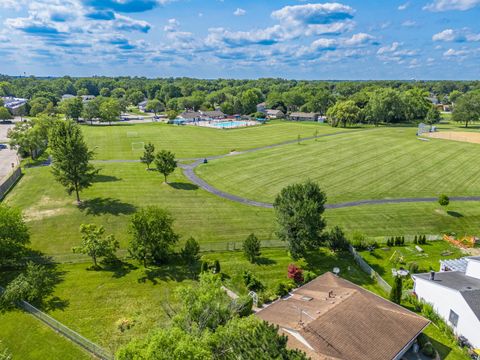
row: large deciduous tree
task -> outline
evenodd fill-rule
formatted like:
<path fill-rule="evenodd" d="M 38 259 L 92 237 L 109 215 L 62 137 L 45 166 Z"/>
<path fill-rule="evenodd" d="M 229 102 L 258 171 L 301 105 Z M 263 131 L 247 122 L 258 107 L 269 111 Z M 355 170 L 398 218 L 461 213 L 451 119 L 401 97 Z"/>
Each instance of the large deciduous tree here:
<path fill-rule="evenodd" d="M 15 262 L 17 260 L 24 254 L 26 245 L 28 245 L 30 241 L 29 231 L 20 211 L 16 209 L 0 204 L 0 266 Z"/>
<path fill-rule="evenodd" d="M 3 105 L 0 105 L 0 121 L 2 121 L 9 120 L 13 118 L 11 114 L 10 113 L 7 108 L 3 107 Z"/>
<path fill-rule="evenodd" d="M 154 113 L 155 116 L 160 112 L 164 110 L 164 107 L 160 100 L 156 99 L 151 99 L 153 100 L 148 100 L 146 107 L 146 110 Z"/>
<path fill-rule="evenodd" d="M 75 97 L 61 101 L 60 107 L 61 111 L 65 114 L 66 119 L 70 119 L 73 120 L 78 121 L 81 115 L 82 115 L 83 105 L 82 98 L 80 97 Z"/>
<path fill-rule="evenodd" d="M 73 248 L 73 252 L 85 254 L 91 257 L 93 262 L 94 268 L 98 268 L 97 260 L 102 257 L 111 260 L 115 258 L 115 252 L 119 247 L 119 243 L 115 239 L 114 235 L 111 234 L 104 237 L 105 231 L 104 226 L 98 226 L 94 224 L 82 224 L 80 227 L 80 231 L 82 239 L 82 243 L 78 246 Z"/>
<path fill-rule="evenodd" d="M 144 148 L 144 153 L 140 159 L 143 164 L 144 162 L 147 166 L 147 170 L 151 169 L 150 168 L 150 164 L 155 160 L 155 146 L 151 143 L 147 143 Z"/>
<path fill-rule="evenodd" d="M 471 123 L 480 120 L 480 90 L 476 90 L 467 93 L 459 97 L 455 104 L 452 116 L 452 119 L 457 122 L 464 123 L 466 128 Z"/>
<path fill-rule="evenodd" d="M 118 99 L 112 98 L 107 98 L 101 102 L 99 109 L 100 115 L 100 120 L 103 122 L 107 122 L 110 124 L 113 122 L 120 120 L 121 110 L 121 105 Z"/>
<path fill-rule="evenodd" d="M 324 240 L 322 233 L 326 225 L 326 222 L 322 215 L 325 209 L 326 195 L 316 183 L 309 180 L 303 183 L 295 184 L 285 187 L 275 199 L 274 206 L 277 222 L 279 227 L 278 232 L 279 238 L 287 242 L 289 250 L 293 258 L 297 259 L 303 256 L 308 250 L 312 250 L 321 245 Z"/>
<path fill-rule="evenodd" d="M 149 206 L 140 210 L 132 216 L 130 227 L 130 232 L 132 236 L 129 247 L 129 251 L 132 257 L 142 262 L 146 266 L 151 262 L 159 263 L 167 261 L 172 252 L 172 248 L 178 242 L 179 236 L 173 231 L 173 224 L 174 220 L 168 211 L 154 206 Z"/>
<path fill-rule="evenodd" d="M 328 109 L 327 114 L 327 118 L 332 127 L 336 127 L 339 125 L 343 127 L 354 124 L 358 123 L 360 119 L 360 109 L 353 100 L 347 100 L 345 101 L 339 101 L 333 106 Z"/>
<path fill-rule="evenodd" d="M 89 163 L 93 156 L 93 152 L 88 149 L 79 126 L 71 121 L 59 122 L 51 129 L 49 139 L 49 144 L 53 160 L 52 167 L 52 172 L 56 180 L 64 186 L 69 195 L 74 192 L 76 195 L 77 203 L 80 203 L 80 191 L 91 186 L 94 178 L 98 171 Z"/>
<path fill-rule="evenodd" d="M 102 99 L 97 97 L 97 98 L 91 100 L 85 103 L 83 107 L 82 116 L 85 121 L 90 121 L 92 125 L 93 124 L 93 120 L 96 119 L 100 118 L 100 104 Z"/>
<path fill-rule="evenodd" d="M 175 161 L 175 156 L 172 152 L 164 150 L 160 150 L 155 157 L 155 164 L 157 169 L 160 173 L 164 175 L 165 183 L 167 183 L 167 176 L 174 172 L 177 166 L 176 159 Z"/>

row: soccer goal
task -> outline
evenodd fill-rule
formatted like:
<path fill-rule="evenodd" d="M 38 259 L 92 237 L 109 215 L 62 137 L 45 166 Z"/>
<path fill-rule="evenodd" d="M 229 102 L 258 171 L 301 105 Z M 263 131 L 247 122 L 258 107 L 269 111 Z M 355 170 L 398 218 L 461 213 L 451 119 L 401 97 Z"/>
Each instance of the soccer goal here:
<path fill-rule="evenodd" d="M 431 132 L 431 126 L 423 123 L 420 123 L 418 127 L 417 134 L 417 136 L 419 136 L 425 133 L 427 133 Z"/>
<path fill-rule="evenodd" d="M 145 146 L 144 142 L 133 142 L 132 144 L 131 142 L 132 151 L 143 151 L 144 149 L 144 144 Z"/>

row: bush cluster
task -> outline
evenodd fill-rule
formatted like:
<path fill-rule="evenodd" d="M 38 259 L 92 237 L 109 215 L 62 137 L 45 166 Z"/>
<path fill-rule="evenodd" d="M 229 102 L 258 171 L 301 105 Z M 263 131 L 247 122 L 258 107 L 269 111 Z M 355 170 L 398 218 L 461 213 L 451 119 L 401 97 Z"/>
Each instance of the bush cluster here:
<path fill-rule="evenodd" d="M 415 243 L 413 244 L 425 245 L 427 242 L 426 235 L 419 235 L 418 238 L 416 234 L 413 241 Z"/>
<path fill-rule="evenodd" d="M 201 266 L 201 271 L 202 273 L 206 272 L 210 272 L 209 271 L 215 274 L 219 274 L 221 271 L 220 263 L 219 260 L 214 260 L 214 262 L 212 263 L 208 261 L 202 261 Z"/>
<path fill-rule="evenodd" d="M 265 287 L 262 282 L 249 271 L 245 270 L 242 275 L 244 282 L 245 285 L 249 291 L 253 291 L 257 292 L 261 291 L 265 289 Z"/>

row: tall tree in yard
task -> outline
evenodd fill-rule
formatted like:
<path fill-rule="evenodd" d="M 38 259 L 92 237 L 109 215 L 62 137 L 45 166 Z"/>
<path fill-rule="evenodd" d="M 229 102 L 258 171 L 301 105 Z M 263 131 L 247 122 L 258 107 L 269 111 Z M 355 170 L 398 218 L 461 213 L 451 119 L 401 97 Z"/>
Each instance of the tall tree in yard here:
<path fill-rule="evenodd" d="M 157 169 L 160 173 L 164 175 L 165 181 L 166 184 L 167 182 L 167 176 L 174 172 L 177 166 L 176 159 L 175 161 L 175 156 L 172 152 L 164 150 L 160 150 L 162 151 L 158 152 L 155 158 L 155 164 Z"/>
<path fill-rule="evenodd" d="M 19 210 L 0 204 L 0 267 L 12 261 L 14 262 L 24 254 L 25 246 L 29 244 L 30 238 L 28 228 Z"/>
<path fill-rule="evenodd" d="M 85 254 L 91 257 L 95 268 L 99 268 L 97 262 L 98 258 L 103 257 L 110 259 L 114 259 L 116 250 L 119 248 L 119 243 L 115 239 L 114 235 L 109 235 L 104 237 L 105 230 L 103 226 L 98 226 L 94 224 L 82 224 L 80 227 L 80 231 L 82 238 L 82 242 L 80 246 L 73 248 L 73 252 Z"/>
<path fill-rule="evenodd" d="M 108 122 L 110 125 L 112 121 L 113 122 L 118 121 L 121 113 L 121 106 L 120 102 L 116 99 L 112 98 L 109 98 L 101 102 L 99 110 L 100 118 L 101 122 Z"/>
<path fill-rule="evenodd" d="M 52 168 L 52 172 L 56 180 L 64 186 L 69 195 L 75 191 L 77 203 L 80 203 L 80 191 L 91 186 L 94 178 L 98 171 L 89 163 L 93 156 L 93 152 L 88 149 L 79 126 L 71 121 L 58 122 L 51 130 L 49 138 L 49 144 L 53 159 Z"/>
<path fill-rule="evenodd" d="M 459 97 L 455 105 L 452 115 L 452 119 L 457 122 L 465 123 L 465 127 L 468 127 L 468 124 L 480 120 L 480 89 L 475 91 L 471 91 Z"/>
<path fill-rule="evenodd" d="M 142 262 L 146 267 L 149 262 L 162 262 L 166 261 L 172 252 L 172 248 L 178 241 L 179 237 L 172 228 L 174 220 L 168 211 L 154 206 L 150 206 L 142 209 L 132 216 L 130 230 L 132 235 L 132 239 L 129 246 L 129 251 L 132 257 Z"/>
<path fill-rule="evenodd" d="M 147 143 L 144 148 L 144 153 L 142 157 L 140 159 L 143 163 L 147 164 L 147 168 L 148 170 L 150 169 L 150 165 L 155 159 L 155 148 L 153 144 L 151 143 Z"/>
<path fill-rule="evenodd" d="M 325 209 L 326 195 L 317 184 L 311 181 L 307 181 L 303 183 L 295 184 L 285 187 L 275 199 L 274 206 L 277 221 L 279 228 L 278 235 L 281 240 L 287 241 L 289 250 L 293 258 L 297 259 L 303 256 L 307 251 L 312 250 L 321 245 L 324 240 L 322 232 L 327 224 L 322 215 Z"/>
<path fill-rule="evenodd" d="M 82 97 L 75 97 L 73 98 L 67 99 L 61 102 L 60 106 L 60 110 L 65 114 L 66 119 L 76 120 L 77 122 L 82 113 L 83 107 Z"/>
<path fill-rule="evenodd" d="M 391 301 L 397 304 L 401 304 L 402 290 L 402 279 L 400 276 L 396 276 L 394 280 L 394 284 L 391 290 L 390 295 L 389 297 Z"/>
<path fill-rule="evenodd" d="M 261 244 L 257 237 L 252 233 L 244 240 L 243 245 L 243 249 L 245 257 L 252 263 L 254 263 L 256 258 L 261 254 L 260 252 Z"/>

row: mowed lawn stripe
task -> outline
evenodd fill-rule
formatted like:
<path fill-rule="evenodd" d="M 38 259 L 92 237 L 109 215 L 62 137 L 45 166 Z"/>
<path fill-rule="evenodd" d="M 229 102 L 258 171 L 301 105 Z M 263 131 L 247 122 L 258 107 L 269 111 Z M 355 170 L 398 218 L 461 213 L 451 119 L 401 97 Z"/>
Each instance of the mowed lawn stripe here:
<path fill-rule="evenodd" d="M 455 143 L 442 140 L 423 142 L 416 139 L 414 128 L 401 129 L 392 128 L 339 135 L 331 138 L 325 138 L 320 141 L 308 141 L 300 145 L 294 144 L 247 154 L 215 160 L 200 166 L 196 169 L 197 174 L 210 184 L 223 191 L 254 200 L 266 202 L 272 202 L 280 190 L 286 185 L 309 178 L 318 182 L 327 193 L 329 203 L 334 203 L 357 200 L 410 197 L 434 197 L 444 192 L 451 196 L 479 195 L 480 191 L 480 165 L 473 160 L 480 155 L 480 145 L 464 143 Z"/>
<path fill-rule="evenodd" d="M 310 122 L 289 122 L 278 120 L 259 126 L 227 130 L 190 126 L 179 126 L 157 123 L 135 124 L 118 124 L 110 126 L 82 126 L 83 132 L 90 148 L 95 149 L 96 159 L 106 160 L 117 159 L 137 159 L 142 155 L 142 150 L 132 150 L 132 143 L 151 142 L 159 149 L 166 149 L 175 153 L 178 158 L 196 158 L 229 153 L 233 150 L 240 151 L 268 145 L 281 143 L 287 141 L 295 141 L 299 135 L 303 138 L 314 136 L 318 131 L 318 135 L 339 132 L 338 128 L 332 128 L 327 125 Z"/>

